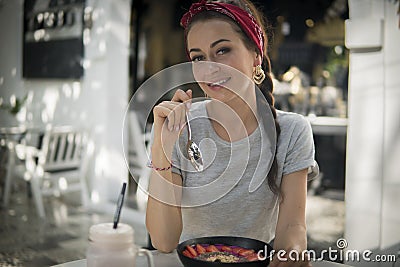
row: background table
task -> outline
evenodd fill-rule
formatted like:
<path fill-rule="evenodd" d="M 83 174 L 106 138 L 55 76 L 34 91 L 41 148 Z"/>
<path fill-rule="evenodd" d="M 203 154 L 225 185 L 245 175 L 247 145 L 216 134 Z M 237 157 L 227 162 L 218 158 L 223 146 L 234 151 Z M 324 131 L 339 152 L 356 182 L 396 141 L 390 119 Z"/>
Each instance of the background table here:
<path fill-rule="evenodd" d="M 347 118 L 331 117 L 318 116 L 316 117 L 309 116 L 305 117 L 310 123 L 314 134 L 325 135 L 346 135 L 347 131 L 348 120 Z"/>

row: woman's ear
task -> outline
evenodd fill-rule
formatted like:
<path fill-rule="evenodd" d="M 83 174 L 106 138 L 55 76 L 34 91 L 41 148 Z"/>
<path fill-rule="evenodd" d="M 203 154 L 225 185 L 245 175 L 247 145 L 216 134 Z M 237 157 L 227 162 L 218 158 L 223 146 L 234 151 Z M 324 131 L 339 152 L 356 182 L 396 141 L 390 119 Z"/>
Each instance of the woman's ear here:
<path fill-rule="evenodd" d="M 255 67 L 262 64 L 262 59 L 259 53 L 257 53 L 254 61 L 254 67 Z"/>

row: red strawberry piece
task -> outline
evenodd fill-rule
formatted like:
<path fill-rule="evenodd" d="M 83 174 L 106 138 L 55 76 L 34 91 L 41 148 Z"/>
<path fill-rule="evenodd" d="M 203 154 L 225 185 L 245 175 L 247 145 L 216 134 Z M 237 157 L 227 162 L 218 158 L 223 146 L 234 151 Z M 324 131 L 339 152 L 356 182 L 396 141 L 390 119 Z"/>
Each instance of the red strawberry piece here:
<path fill-rule="evenodd" d="M 198 255 L 198 254 L 194 248 L 188 245 L 187 244 L 186 248 L 190 253 L 193 257 L 197 257 Z"/>
<path fill-rule="evenodd" d="M 182 253 L 184 255 L 190 258 L 193 258 L 193 256 L 189 251 L 185 249 Z"/>
<path fill-rule="evenodd" d="M 251 254 L 246 256 L 246 259 L 250 261 L 258 261 L 259 259 L 257 253 L 253 253 Z"/>
<path fill-rule="evenodd" d="M 206 250 L 202 245 L 198 244 L 196 244 L 196 249 L 198 254 L 202 254 L 206 252 Z"/>
<path fill-rule="evenodd" d="M 244 257 L 250 255 L 254 253 L 254 250 L 246 249 L 243 248 L 243 249 L 238 252 L 239 255 Z"/>
<path fill-rule="evenodd" d="M 244 249 L 241 247 L 234 247 L 233 249 L 232 247 L 232 252 L 236 254 L 239 254 L 240 251 Z"/>
<path fill-rule="evenodd" d="M 232 248 L 228 246 L 222 246 L 221 249 L 221 251 L 229 252 L 232 251 Z"/>
<path fill-rule="evenodd" d="M 209 245 L 206 249 L 207 252 L 219 252 L 218 248 L 214 245 Z"/>

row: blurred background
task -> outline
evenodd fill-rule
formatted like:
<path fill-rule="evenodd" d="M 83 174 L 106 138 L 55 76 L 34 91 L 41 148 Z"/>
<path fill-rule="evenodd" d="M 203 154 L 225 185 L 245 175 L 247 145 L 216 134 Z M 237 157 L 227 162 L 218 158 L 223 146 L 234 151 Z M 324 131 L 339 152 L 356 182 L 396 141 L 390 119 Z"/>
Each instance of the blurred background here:
<path fill-rule="evenodd" d="M 85 257 L 87 231 L 90 224 L 111 220 L 122 182 L 129 184 L 121 220 L 135 226 L 135 239 L 140 246 L 150 247 L 144 223 L 147 195 L 143 189 L 147 188 L 149 171 L 146 167 L 149 135 L 152 119 L 150 111 L 155 102 L 170 97 L 173 92 L 165 93 L 164 85 L 180 77 L 170 77 L 146 91 L 138 90 L 146 80 L 166 68 L 187 61 L 184 44 L 183 31 L 179 24 L 180 17 L 189 9 L 192 0 L 112 0 L 0 0 L 0 161 L 1 217 L 0 266 L 47 266 Z M 271 59 L 276 108 L 303 114 L 312 126 L 320 175 L 309 182 L 307 217 L 310 248 L 320 250 L 335 245 L 338 238 L 345 237 L 351 249 L 369 249 L 375 252 L 396 254 L 400 249 L 399 213 L 400 179 L 397 163 L 400 156 L 399 124 L 400 110 L 400 53 L 398 47 L 400 36 L 399 0 L 259 0 L 254 2 L 263 12 L 269 24 L 269 55 Z M 352 263 L 356 266 L 393 266 L 382 263 Z M 195 95 L 202 95 L 198 88 L 193 87 Z"/>

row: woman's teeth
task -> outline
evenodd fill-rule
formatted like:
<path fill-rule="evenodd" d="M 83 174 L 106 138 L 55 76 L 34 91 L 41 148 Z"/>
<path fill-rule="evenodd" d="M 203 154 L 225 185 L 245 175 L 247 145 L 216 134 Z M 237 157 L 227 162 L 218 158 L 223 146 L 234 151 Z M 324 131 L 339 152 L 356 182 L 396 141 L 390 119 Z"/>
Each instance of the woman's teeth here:
<path fill-rule="evenodd" d="M 231 78 L 227 78 L 213 83 L 210 83 L 209 86 L 219 86 L 229 81 L 230 79 Z"/>

